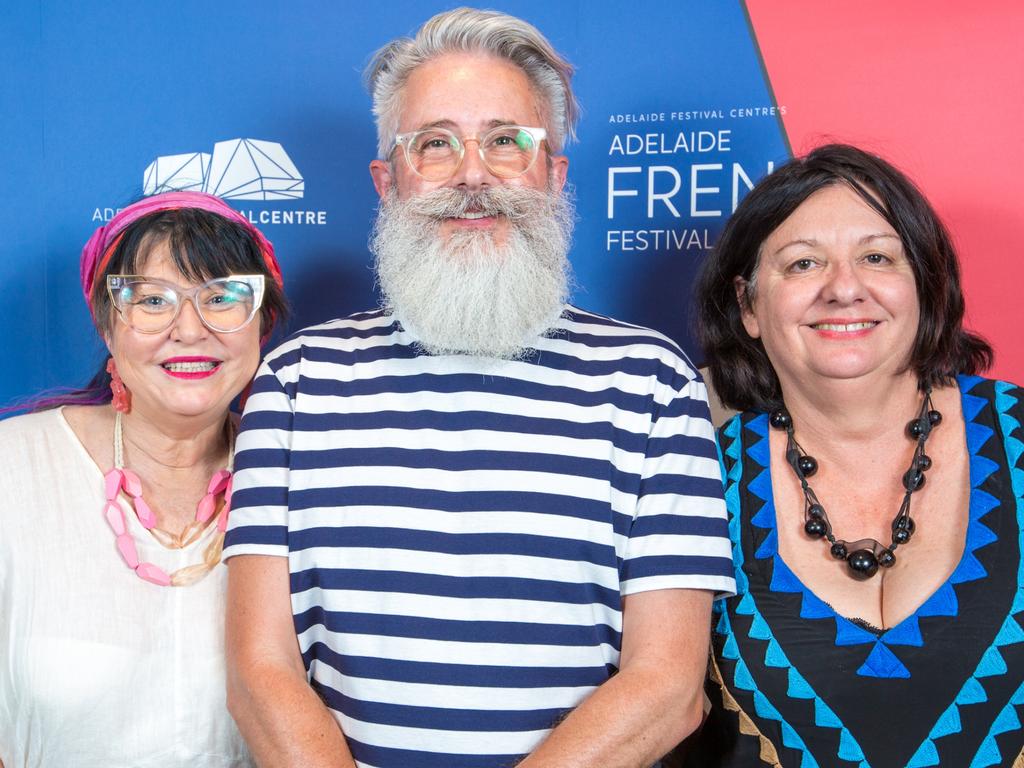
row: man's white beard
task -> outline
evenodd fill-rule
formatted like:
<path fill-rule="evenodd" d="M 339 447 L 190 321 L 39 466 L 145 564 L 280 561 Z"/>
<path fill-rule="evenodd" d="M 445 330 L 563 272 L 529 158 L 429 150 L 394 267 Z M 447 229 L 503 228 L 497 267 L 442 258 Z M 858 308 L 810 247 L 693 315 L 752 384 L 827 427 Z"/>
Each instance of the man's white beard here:
<path fill-rule="evenodd" d="M 503 185 L 472 192 L 447 187 L 401 201 L 393 190 L 381 204 L 370 245 L 376 259 L 376 272 L 385 305 L 429 354 L 463 354 L 502 359 L 520 359 L 534 342 L 549 330 L 563 309 L 569 290 L 569 267 L 567 257 L 574 217 L 573 205 L 564 194 Z M 460 216 L 469 211 L 505 216 L 508 224 L 503 244 L 495 244 L 491 229 L 460 228 L 445 239 L 439 231 L 445 218 Z"/>

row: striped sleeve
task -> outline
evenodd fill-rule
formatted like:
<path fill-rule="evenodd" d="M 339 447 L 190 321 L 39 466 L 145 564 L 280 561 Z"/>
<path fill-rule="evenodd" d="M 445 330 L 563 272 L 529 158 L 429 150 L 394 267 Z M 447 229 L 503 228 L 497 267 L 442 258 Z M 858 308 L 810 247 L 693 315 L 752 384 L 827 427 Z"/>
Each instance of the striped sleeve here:
<path fill-rule="evenodd" d="M 630 528 L 622 570 L 622 595 L 667 588 L 692 588 L 713 590 L 718 598 L 734 594 L 735 586 L 720 469 L 705 385 L 696 372 L 690 371 L 685 376 L 677 371 L 669 399 L 657 408 L 645 452 L 636 514 Z"/>
<path fill-rule="evenodd" d="M 236 446 L 231 510 L 222 559 L 243 554 L 288 556 L 288 496 L 293 413 L 293 403 L 280 376 L 282 371 L 274 372 L 269 358 L 259 369 L 246 405 Z"/>

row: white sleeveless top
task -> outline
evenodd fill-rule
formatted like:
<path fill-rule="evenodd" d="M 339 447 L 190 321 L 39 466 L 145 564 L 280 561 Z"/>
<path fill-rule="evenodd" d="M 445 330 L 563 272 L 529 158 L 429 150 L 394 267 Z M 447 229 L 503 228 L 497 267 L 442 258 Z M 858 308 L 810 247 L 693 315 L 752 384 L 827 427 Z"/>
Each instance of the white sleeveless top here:
<path fill-rule="evenodd" d="M 59 409 L 0 421 L 0 756 L 5 768 L 147 768 L 252 766 L 251 760 L 225 706 L 223 619 L 227 569 L 221 564 L 195 585 L 178 588 L 158 587 L 135 576 L 116 551 L 113 534 L 103 516 L 104 490 L 103 475 L 72 431 Z M 171 571 L 198 561 L 216 526 L 209 526 L 200 539 L 181 551 L 161 547 L 123 504 L 141 558 Z"/>

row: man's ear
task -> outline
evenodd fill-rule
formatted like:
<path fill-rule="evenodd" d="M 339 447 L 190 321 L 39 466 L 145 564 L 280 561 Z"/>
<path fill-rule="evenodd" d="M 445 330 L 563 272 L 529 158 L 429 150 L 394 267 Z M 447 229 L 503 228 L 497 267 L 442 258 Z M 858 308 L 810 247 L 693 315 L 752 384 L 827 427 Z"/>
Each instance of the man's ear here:
<path fill-rule="evenodd" d="M 381 199 L 384 199 L 393 186 L 394 180 L 391 167 L 389 162 L 383 160 L 375 159 L 369 165 L 369 169 L 373 182 L 374 187 Z"/>
<path fill-rule="evenodd" d="M 753 295 L 750 289 L 750 283 L 739 276 L 736 276 L 733 281 L 736 299 L 740 309 L 742 322 L 749 336 L 756 339 L 760 337 L 760 330 L 758 321 L 754 312 L 753 301 Z"/>
<path fill-rule="evenodd" d="M 553 191 L 561 192 L 565 185 L 567 178 L 567 174 L 569 162 L 568 158 L 562 155 L 555 155 L 550 157 L 550 183 Z"/>

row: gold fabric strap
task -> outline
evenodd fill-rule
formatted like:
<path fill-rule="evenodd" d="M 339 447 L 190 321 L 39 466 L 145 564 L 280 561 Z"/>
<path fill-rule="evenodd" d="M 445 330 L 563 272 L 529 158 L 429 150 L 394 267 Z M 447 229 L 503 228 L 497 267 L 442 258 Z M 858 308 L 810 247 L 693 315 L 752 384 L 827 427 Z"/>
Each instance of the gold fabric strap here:
<path fill-rule="evenodd" d="M 755 736 L 759 739 L 760 747 L 760 752 L 759 756 L 762 762 L 772 768 L 783 768 L 774 745 L 767 737 L 762 734 L 755 723 L 740 706 L 725 685 L 713 653 L 710 662 L 710 677 L 720 687 L 723 704 L 726 709 L 737 713 L 739 718 L 739 727 L 740 733 L 749 736 Z"/>

